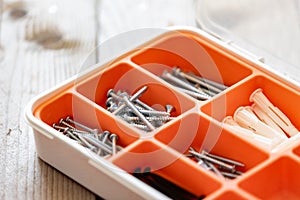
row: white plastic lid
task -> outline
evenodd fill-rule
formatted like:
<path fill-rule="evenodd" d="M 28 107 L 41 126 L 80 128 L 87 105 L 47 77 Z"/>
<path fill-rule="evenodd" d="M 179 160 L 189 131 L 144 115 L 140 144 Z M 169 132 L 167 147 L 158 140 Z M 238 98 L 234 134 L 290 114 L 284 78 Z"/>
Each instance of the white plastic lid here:
<path fill-rule="evenodd" d="M 236 0 L 220 0 L 216 1 L 206 0 L 196 0 L 196 19 L 200 28 L 220 39 L 236 47 L 244 50 L 280 73 L 299 82 L 300 82 L 300 1 L 298 0 Z"/>

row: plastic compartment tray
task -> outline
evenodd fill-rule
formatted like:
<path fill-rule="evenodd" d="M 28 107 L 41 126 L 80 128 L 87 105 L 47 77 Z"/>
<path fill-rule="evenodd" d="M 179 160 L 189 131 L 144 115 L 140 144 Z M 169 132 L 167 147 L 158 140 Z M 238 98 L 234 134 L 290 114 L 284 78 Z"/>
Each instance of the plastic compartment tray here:
<path fill-rule="evenodd" d="M 274 152 L 253 140 L 243 137 L 221 123 L 222 119 L 228 115 L 233 115 L 234 111 L 240 106 L 250 105 L 249 98 L 250 94 L 258 88 L 262 88 L 271 101 L 285 113 L 299 130 L 300 108 L 296 102 L 300 102 L 299 87 L 291 83 L 287 80 L 265 69 L 263 64 L 236 51 L 229 46 L 213 38 L 200 30 L 184 28 L 166 32 L 147 43 L 140 48 L 120 57 L 112 63 L 97 67 L 81 76 L 73 78 L 59 86 L 31 101 L 26 110 L 26 117 L 33 128 L 37 151 L 40 158 L 97 194 L 108 199 L 164 199 L 169 198 L 129 174 L 137 167 L 151 167 L 158 174 L 196 195 L 206 195 L 206 199 L 297 199 L 300 195 L 299 186 L 300 170 L 300 140 L 297 135 L 278 147 Z M 151 105 L 156 104 L 164 105 L 171 104 L 176 107 L 175 119 L 148 134 L 130 126 L 110 113 L 105 109 L 106 91 L 111 88 L 126 90 L 132 93 L 144 85 L 148 85 L 149 89 L 141 99 Z M 114 156 L 106 158 L 98 157 L 51 127 L 53 123 L 71 114 L 76 120 L 92 127 L 108 130 L 117 133 L 120 137 L 120 145 L 125 148 Z M 175 66 L 179 66 L 185 71 L 192 71 L 204 77 L 215 81 L 222 82 L 229 86 L 226 90 L 206 101 L 198 101 L 182 93 L 158 77 L 165 69 L 169 69 Z M 221 180 L 214 174 L 198 166 L 196 162 L 184 156 L 190 146 L 197 149 L 204 148 L 214 153 L 245 162 L 245 167 L 240 169 L 246 173 L 233 180 Z"/>

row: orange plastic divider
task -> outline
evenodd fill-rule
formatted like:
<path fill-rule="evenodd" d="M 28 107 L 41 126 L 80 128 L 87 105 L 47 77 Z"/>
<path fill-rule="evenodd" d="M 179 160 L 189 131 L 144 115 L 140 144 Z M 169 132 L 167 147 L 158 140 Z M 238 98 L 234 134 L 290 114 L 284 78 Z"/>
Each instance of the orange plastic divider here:
<path fill-rule="evenodd" d="M 210 48 L 210 46 L 205 46 L 197 41 L 186 35 L 173 33 L 172 37 L 169 37 L 160 43 L 150 47 L 132 58 L 132 61 L 154 74 L 160 76 L 165 69 L 169 69 L 172 67 L 177 66 L 183 70 L 183 71 L 192 72 L 205 78 L 230 86 L 248 76 L 252 73 L 251 67 L 250 67 L 245 63 L 238 61 L 235 58 Z"/>
<path fill-rule="evenodd" d="M 283 156 L 276 160 L 272 163 L 261 169 L 251 176 L 242 181 L 239 185 L 241 188 L 262 199 L 299 199 L 300 193 L 299 189 L 300 185 L 299 178 L 300 180 L 300 173 L 299 169 L 300 163 L 289 157 Z"/>
<path fill-rule="evenodd" d="M 233 191 L 227 191 L 223 193 L 222 194 L 215 198 L 213 199 L 216 200 L 248 200 L 248 199 L 244 197 Z"/>

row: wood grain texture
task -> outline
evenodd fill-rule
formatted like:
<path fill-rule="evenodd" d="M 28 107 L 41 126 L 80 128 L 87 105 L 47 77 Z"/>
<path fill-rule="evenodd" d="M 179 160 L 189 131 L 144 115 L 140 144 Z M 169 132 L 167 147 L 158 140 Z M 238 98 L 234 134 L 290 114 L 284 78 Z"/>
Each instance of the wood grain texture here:
<path fill-rule="evenodd" d="M 97 0 L 74 1 L 70 0 L 54 1 L 50 0 L 26 4 L 29 12 L 27 16 L 18 20 L 14 20 L 9 17 L 9 10 L 4 11 L 1 29 L 1 44 L 4 50 L 4 56 L 0 63 L 0 178 L 0 199 L 95 199 L 99 198 L 85 188 L 41 160 L 37 157 L 32 129 L 25 123 L 23 109 L 31 98 L 79 72 L 83 64 L 88 65 L 100 61 L 100 52 L 93 50 L 97 45 L 120 33 L 141 28 L 156 28 L 174 25 L 188 25 L 195 26 L 194 1 L 180 0 Z M 65 42 L 57 48 L 49 49 L 45 48 L 33 41 L 26 40 L 26 35 L 32 36 L 32 30 L 28 28 L 33 22 L 38 29 L 43 30 L 43 26 L 54 26 L 60 30 Z M 300 61 L 297 52 L 299 45 L 287 45 L 282 43 L 289 39 L 289 35 L 284 35 L 284 41 L 275 46 L 267 41 L 261 41 L 261 45 L 266 45 L 280 55 L 284 55 L 290 46 L 292 54 L 289 58 L 293 64 L 300 66 Z M 238 25 L 229 23 L 232 16 L 226 11 L 234 8 L 234 2 L 230 5 L 226 0 L 226 4 L 220 2 L 216 5 L 220 12 L 215 13 L 216 20 L 227 21 L 228 27 L 239 34 L 246 30 Z M 298 68 L 288 68 L 289 72 L 296 72 L 296 76 L 300 76 Z M 255 40 L 261 39 L 260 33 L 251 34 Z M 298 9 L 292 11 L 292 15 L 299 15 L 299 4 Z M 294 17 L 296 25 L 299 29 L 299 17 Z M 53 14 L 49 13 L 49 8 L 58 9 Z M 265 26 L 265 21 L 260 23 L 260 26 Z M 283 45 L 283 49 L 278 49 L 279 45 Z M 280 23 L 285 23 L 279 18 Z M 272 33 L 267 35 L 272 38 Z M 294 4 L 289 7 L 293 8 Z"/>

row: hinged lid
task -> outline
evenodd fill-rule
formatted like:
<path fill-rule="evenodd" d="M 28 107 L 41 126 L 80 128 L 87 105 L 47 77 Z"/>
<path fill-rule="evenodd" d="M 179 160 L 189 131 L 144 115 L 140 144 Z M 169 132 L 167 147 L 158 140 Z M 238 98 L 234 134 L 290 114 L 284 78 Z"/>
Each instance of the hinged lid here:
<path fill-rule="evenodd" d="M 205 0 L 199 0 L 194 3 L 196 3 L 196 19 L 200 27 L 207 32 L 219 39 L 250 55 L 255 59 L 265 63 L 273 69 L 286 76 L 300 82 L 300 0 L 285 0 L 287 1 L 275 0 L 272 1 L 268 0 L 221 0 L 217 1 Z"/>

